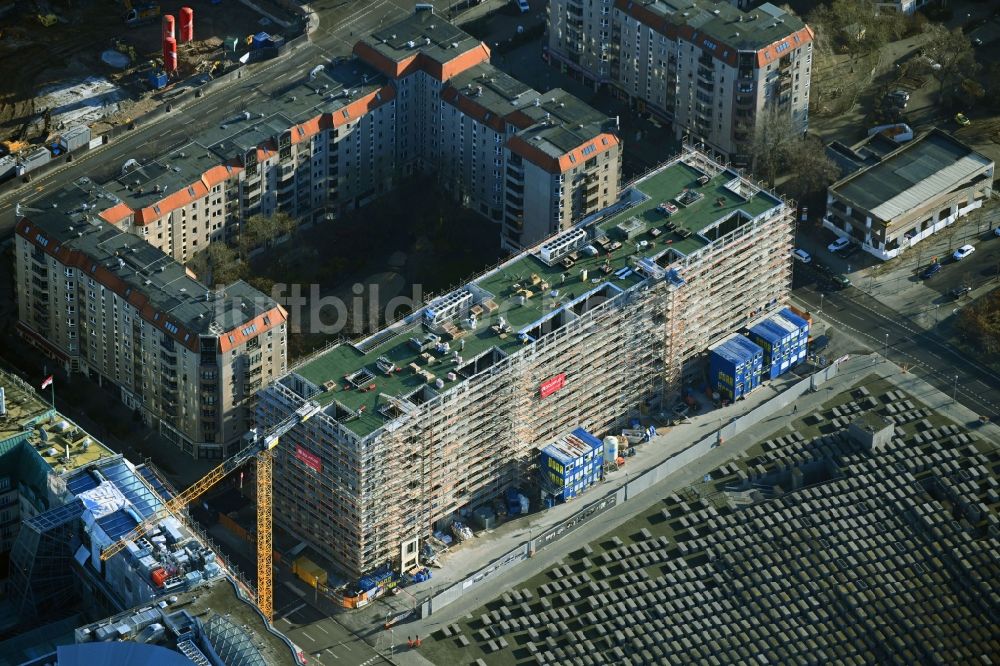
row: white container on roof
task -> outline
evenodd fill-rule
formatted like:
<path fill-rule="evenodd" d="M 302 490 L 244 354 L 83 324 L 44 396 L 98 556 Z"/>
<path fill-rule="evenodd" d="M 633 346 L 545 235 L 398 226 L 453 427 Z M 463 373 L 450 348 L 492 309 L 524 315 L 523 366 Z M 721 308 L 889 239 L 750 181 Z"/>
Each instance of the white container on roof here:
<path fill-rule="evenodd" d="M 560 234 L 543 244 L 539 250 L 538 255 L 541 260 L 547 264 L 551 265 L 569 253 L 583 246 L 587 241 L 587 232 L 583 229 L 578 227 L 567 231 Z"/>

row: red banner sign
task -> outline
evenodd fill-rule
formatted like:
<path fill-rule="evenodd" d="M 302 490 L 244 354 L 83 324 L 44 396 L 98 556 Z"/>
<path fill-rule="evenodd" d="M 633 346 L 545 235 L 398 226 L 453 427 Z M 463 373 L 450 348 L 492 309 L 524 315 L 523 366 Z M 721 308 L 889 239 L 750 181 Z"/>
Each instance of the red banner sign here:
<path fill-rule="evenodd" d="M 322 472 L 322 462 L 320 458 L 314 454 L 304 449 L 300 446 L 296 446 L 295 455 L 300 461 L 317 472 Z"/>
<path fill-rule="evenodd" d="M 542 382 L 539 390 L 541 398 L 545 398 L 563 388 L 566 383 L 566 373 L 560 373 Z"/>

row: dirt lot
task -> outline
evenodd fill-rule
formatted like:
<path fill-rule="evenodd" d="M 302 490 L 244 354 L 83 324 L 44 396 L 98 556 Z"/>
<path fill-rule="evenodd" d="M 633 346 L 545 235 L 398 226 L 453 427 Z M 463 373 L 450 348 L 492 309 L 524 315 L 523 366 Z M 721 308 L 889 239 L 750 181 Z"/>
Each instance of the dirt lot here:
<path fill-rule="evenodd" d="M 0 21 L 0 124 L 0 140 L 19 134 L 26 121 L 34 120 L 27 137 L 38 140 L 42 125 L 43 103 L 35 97 L 40 89 L 68 88 L 90 76 L 105 77 L 117 85 L 122 76 L 106 65 L 99 59 L 103 50 L 114 48 L 117 39 L 134 50 L 136 58 L 133 65 L 144 65 L 148 60 L 161 58 L 160 21 L 130 29 L 121 18 L 125 11 L 121 3 L 111 0 L 83 0 L 69 4 L 57 3 L 46 5 L 43 0 L 36 0 L 40 5 L 22 2 Z M 161 4 L 162 12 L 178 17 L 180 6 L 189 6 L 194 10 L 196 39 L 208 42 L 217 52 L 222 38 L 230 36 L 242 39 L 247 35 L 262 30 L 280 34 L 284 29 L 235 0 L 226 0 L 214 5 L 208 0 L 169 0 Z M 256 2 L 277 18 L 288 21 L 290 15 L 269 2 Z M 46 28 L 36 18 L 36 14 L 54 14 L 59 20 Z M 179 57 L 183 62 L 186 50 L 194 48 L 205 50 L 203 42 L 179 47 Z M 135 95 L 127 91 L 120 95 L 124 99 Z M 54 116 L 52 130 L 57 129 L 58 121 Z M 82 100 L 75 105 L 90 103 Z"/>

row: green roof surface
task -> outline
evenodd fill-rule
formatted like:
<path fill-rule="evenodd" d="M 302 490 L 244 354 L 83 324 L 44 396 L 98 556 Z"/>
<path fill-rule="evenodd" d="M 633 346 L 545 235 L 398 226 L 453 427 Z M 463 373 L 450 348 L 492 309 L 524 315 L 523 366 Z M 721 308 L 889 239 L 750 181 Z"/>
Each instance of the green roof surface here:
<path fill-rule="evenodd" d="M 669 248 L 686 256 L 709 245 L 715 237 L 716 223 L 740 211 L 752 219 L 781 204 L 779 199 L 762 191 L 746 200 L 725 186 L 738 176 L 732 171 L 723 171 L 701 186 L 697 181 L 702 172 L 679 161 L 638 182 L 629 195 L 633 204 L 617 214 L 600 213 L 580 226 L 591 231 L 590 241 L 605 235 L 622 246 L 590 257 L 583 251 L 569 270 L 558 264 L 550 266 L 529 251 L 473 282 L 476 287 L 489 293 L 498 309 L 490 316 L 486 315 L 459 340 L 449 340 L 451 351 L 458 350 L 464 366 L 493 347 L 508 355 L 524 345 L 517 333 L 582 295 L 609 285 L 624 291 L 648 279 L 642 273 L 616 274 L 643 257 L 660 258 L 660 267 L 666 267 Z M 389 402 L 383 395 L 404 397 L 426 386 L 437 392 L 446 391 L 464 379 L 451 355 L 431 353 L 435 361 L 425 365 L 419 352 L 409 343 L 410 338 L 422 339 L 428 331 L 415 315 L 410 324 L 376 334 L 359 345 L 343 344 L 307 361 L 292 371 L 321 388 L 329 381 L 337 384 L 314 398 L 323 406 L 335 401 L 358 415 L 342 420 L 342 424 L 361 438 L 373 433 L 387 422 L 378 409 Z M 697 200 L 668 217 L 656 209 L 660 203 L 674 200 L 686 191 L 703 195 Z M 645 222 L 645 229 L 628 240 L 615 227 L 633 217 Z M 439 390 L 408 367 L 413 363 L 446 382 Z M 355 388 L 345 378 L 365 367 L 373 375 Z M 394 363 L 397 370 L 388 375 L 378 370 L 375 363 L 382 356 Z M 503 335 L 492 328 L 499 314 L 506 318 L 512 330 Z M 723 234 L 736 228 L 736 222 L 720 224 Z M 686 229 L 692 233 L 685 238 L 676 232 Z M 649 232 L 655 228 L 662 232 L 655 239 Z M 678 227 L 673 232 L 665 229 L 670 222 Z M 457 373 L 455 381 L 446 379 L 449 372 Z M 532 291 L 526 298 L 522 289 Z M 362 391 L 374 383 L 375 389 Z"/>

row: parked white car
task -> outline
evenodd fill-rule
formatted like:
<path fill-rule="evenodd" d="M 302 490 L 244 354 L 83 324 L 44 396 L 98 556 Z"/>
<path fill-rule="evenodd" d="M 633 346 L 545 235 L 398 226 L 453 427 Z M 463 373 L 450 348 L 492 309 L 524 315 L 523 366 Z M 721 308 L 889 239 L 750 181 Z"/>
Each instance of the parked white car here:
<path fill-rule="evenodd" d="M 792 251 L 792 255 L 795 260 L 800 261 L 807 264 L 811 262 L 811 255 L 804 250 L 797 248 Z"/>
<path fill-rule="evenodd" d="M 954 252 L 953 256 L 954 260 L 958 261 L 967 257 L 975 251 L 975 247 L 969 244 L 968 244 L 961 247 Z"/>
<path fill-rule="evenodd" d="M 834 253 L 839 251 L 845 248 L 850 244 L 850 240 L 845 237 L 839 237 L 833 242 L 828 245 L 828 252 Z"/>

